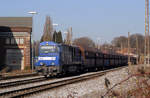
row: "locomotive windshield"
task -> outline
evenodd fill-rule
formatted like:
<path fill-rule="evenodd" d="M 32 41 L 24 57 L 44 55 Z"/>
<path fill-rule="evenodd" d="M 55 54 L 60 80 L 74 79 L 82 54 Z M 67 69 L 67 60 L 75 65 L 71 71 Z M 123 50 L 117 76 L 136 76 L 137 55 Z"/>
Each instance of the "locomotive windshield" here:
<path fill-rule="evenodd" d="M 40 53 L 54 53 L 58 52 L 58 47 L 53 45 L 49 45 L 45 46 L 41 46 L 40 49 Z"/>

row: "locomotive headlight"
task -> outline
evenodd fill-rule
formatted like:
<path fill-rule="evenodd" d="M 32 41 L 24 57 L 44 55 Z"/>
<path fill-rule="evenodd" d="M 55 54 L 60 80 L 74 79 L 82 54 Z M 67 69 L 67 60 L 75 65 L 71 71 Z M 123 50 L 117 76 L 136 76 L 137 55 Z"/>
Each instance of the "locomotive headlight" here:
<path fill-rule="evenodd" d="M 48 46 L 48 42 L 46 42 L 47 47 Z"/>
<path fill-rule="evenodd" d="M 56 63 L 52 62 L 51 64 L 54 65 Z"/>
<path fill-rule="evenodd" d="M 40 61 L 40 65 L 43 65 L 42 61 L 41 63 Z"/>

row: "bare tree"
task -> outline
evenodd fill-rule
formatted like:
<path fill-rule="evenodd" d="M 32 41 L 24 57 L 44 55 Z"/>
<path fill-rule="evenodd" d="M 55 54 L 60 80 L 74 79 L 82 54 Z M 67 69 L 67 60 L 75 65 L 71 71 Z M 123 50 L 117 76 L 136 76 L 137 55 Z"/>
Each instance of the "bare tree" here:
<path fill-rule="evenodd" d="M 43 30 L 44 33 L 42 37 L 41 38 L 41 42 L 46 41 L 52 41 L 52 36 L 53 28 L 52 21 L 50 17 L 51 16 L 46 16 L 46 19 L 44 27 L 44 32 Z"/>
<path fill-rule="evenodd" d="M 72 28 L 71 28 L 67 30 L 67 35 L 65 40 L 65 44 L 71 45 L 72 43 Z"/>
<path fill-rule="evenodd" d="M 87 37 L 80 37 L 82 38 L 78 38 L 73 41 L 73 44 L 76 45 L 80 46 L 86 49 L 95 47 L 95 44 L 92 39 L 91 39 Z"/>
<path fill-rule="evenodd" d="M 121 37 L 117 37 L 112 40 L 112 44 L 117 47 L 121 47 L 119 48 L 123 47 L 121 48 L 127 47 L 127 37 L 123 36 L 119 36 Z"/>
<path fill-rule="evenodd" d="M 137 34 L 132 34 L 130 37 L 130 44 L 131 48 L 136 48 L 134 49 L 138 48 L 138 52 L 140 53 L 144 53 L 144 36 L 140 34 L 136 33 Z M 128 46 L 128 42 L 127 37 L 123 36 L 119 36 L 121 37 L 117 37 L 112 40 L 112 45 L 121 49 L 127 48 Z M 136 39 L 138 39 L 138 47 L 135 46 L 137 46 L 136 43 Z"/>
<path fill-rule="evenodd" d="M 132 40 L 130 42 L 131 48 L 137 48 L 136 45 L 136 37 L 138 40 L 138 47 L 139 51 L 138 49 L 139 53 L 144 53 L 144 36 L 140 34 L 136 33 L 138 34 L 134 34 L 130 36 L 130 40 Z"/>

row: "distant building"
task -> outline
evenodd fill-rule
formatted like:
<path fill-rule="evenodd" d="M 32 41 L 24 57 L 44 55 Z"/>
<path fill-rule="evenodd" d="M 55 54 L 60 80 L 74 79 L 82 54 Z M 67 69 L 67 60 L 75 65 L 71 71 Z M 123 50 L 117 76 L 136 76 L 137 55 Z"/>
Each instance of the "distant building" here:
<path fill-rule="evenodd" d="M 31 64 L 31 41 L 32 23 L 32 17 L 0 17 L 0 66 L 2 67 L 6 65 L 8 67 L 12 70 L 24 70 L 25 68 L 29 68 Z"/>

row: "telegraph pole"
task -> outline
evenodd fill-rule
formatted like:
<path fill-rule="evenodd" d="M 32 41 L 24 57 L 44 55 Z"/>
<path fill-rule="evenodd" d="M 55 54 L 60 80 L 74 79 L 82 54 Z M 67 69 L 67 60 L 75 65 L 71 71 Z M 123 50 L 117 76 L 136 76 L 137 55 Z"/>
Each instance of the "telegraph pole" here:
<path fill-rule="evenodd" d="M 130 32 L 128 32 L 128 64 L 130 67 Z"/>
<path fill-rule="evenodd" d="M 146 64 L 146 59 L 147 49 L 147 45 L 146 47 L 147 43 L 146 37 L 147 33 L 147 29 L 146 31 L 147 27 L 146 29 L 147 21 L 147 16 L 146 18 L 147 12 L 147 10 L 146 12 L 147 8 L 147 0 L 145 0 L 145 40 L 144 53 L 144 64 Z"/>
<path fill-rule="evenodd" d="M 148 58 L 148 67 L 149 65 L 149 57 L 150 59 L 149 55 L 150 57 L 149 53 L 150 55 L 149 50 L 149 0 L 147 0 L 147 30 L 148 28 L 147 33 L 147 43 L 148 45 L 147 46 L 148 50 L 147 48 Z"/>
<path fill-rule="evenodd" d="M 136 45 L 137 57 L 137 66 L 138 64 L 139 53 L 138 50 L 138 38 L 136 34 Z"/>
<path fill-rule="evenodd" d="M 145 47 L 144 51 L 145 49 L 144 53 L 145 59 L 144 58 L 144 63 L 147 64 L 147 62 L 149 66 L 149 59 L 150 57 L 149 58 L 150 54 L 149 48 L 150 50 L 149 43 L 149 0 L 145 0 Z M 146 57 L 148 59 L 148 63 L 146 59 Z"/>

